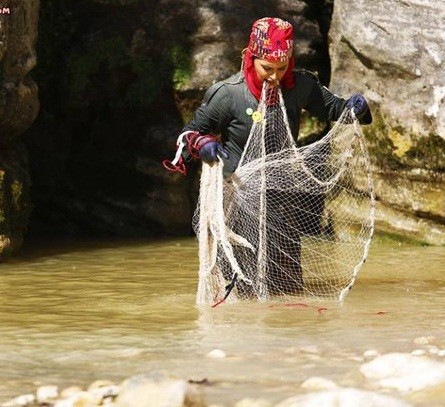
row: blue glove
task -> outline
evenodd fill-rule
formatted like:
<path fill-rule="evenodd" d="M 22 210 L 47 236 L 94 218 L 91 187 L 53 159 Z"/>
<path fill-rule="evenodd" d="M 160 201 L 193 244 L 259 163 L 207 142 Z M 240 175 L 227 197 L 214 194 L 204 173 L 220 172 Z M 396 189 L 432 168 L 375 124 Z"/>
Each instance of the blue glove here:
<path fill-rule="evenodd" d="M 347 102 L 346 107 L 352 109 L 356 117 L 359 118 L 363 117 L 369 109 L 368 103 L 363 95 L 357 93 L 352 95 L 350 99 Z"/>
<path fill-rule="evenodd" d="M 210 134 L 205 135 L 201 135 L 198 131 L 189 131 L 186 136 L 187 148 L 190 154 L 194 158 L 200 158 L 204 161 L 211 163 L 218 160 L 218 154 L 225 158 L 228 158 L 228 154 L 221 144 L 217 141 L 217 137 Z"/>
<path fill-rule="evenodd" d="M 218 155 L 220 155 L 227 159 L 228 157 L 227 151 L 224 148 L 219 142 L 213 141 L 209 141 L 202 146 L 199 150 L 199 155 L 202 160 L 206 162 L 211 163 L 218 160 Z"/>

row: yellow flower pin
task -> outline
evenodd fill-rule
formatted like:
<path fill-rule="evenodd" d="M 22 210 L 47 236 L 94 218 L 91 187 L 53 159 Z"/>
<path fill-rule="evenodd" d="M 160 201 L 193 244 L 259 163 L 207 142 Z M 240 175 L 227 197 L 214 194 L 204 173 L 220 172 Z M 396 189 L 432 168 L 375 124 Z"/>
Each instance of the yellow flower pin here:
<path fill-rule="evenodd" d="M 257 111 L 256 111 L 252 113 L 252 118 L 254 122 L 260 122 L 263 118 L 263 116 L 261 112 Z"/>

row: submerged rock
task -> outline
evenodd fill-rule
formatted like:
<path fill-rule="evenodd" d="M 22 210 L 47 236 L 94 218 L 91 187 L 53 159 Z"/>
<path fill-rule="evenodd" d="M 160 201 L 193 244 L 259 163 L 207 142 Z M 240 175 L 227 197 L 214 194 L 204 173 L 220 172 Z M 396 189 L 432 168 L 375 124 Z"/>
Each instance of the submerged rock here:
<path fill-rule="evenodd" d="M 383 395 L 373 392 L 350 388 L 345 388 L 343 389 L 313 393 L 309 393 L 304 395 L 296 396 L 289 398 L 279 403 L 274 407 L 358 407 L 410 407 L 410 404 L 398 399 L 389 396 Z"/>
<path fill-rule="evenodd" d="M 147 376 L 136 376 L 126 380 L 122 385 L 119 395 L 116 399 L 114 405 L 117 407 L 147 407 L 158 406 L 181 407 L 205 407 L 206 405 L 198 392 L 196 387 L 183 380 L 177 380 L 167 379 L 155 380 Z"/>
<path fill-rule="evenodd" d="M 214 359 L 224 358 L 227 356 L 225 352 L 222 350 L 219 349 L 215 349 L 211 351 L 205 355 L 210 358 L 216 358 Z"/>
<path fill-rule="evenodd" d="M 32 394 L 23 394 L 1 404 L 1 407 L 14 407 L 25 406 L 29 405 L 35 401 L 35 396 Z"/>
<path fill-rule="evenodd" d="M 363 357 L 367 359 L 374 358 L 380 355 L 381 354 L 377 351 L 379 350 L 372 349 L 371 349 L 364 351 L 363 356 Z"/>
<path fill-rule="evenodd" d="M 101 400 L 93 396 L 89 392 L 82 391 L 67 398 L 61 399 L 57 401 L 54 405 L 54 407 L 93 407 L 97 406 L 102 405 Z"/>
<path fill-rule="evenodd" d="M 403 393 L 408 393 L 425 389 L 445 382 L 445 363 L 435 361 L 427 357 L 422 357 L 401 353 L 391 353 L 381 356 L 361 366 L 360 370 L 366 378 L 373 380 L 381 387 L 395 389 Z"/>
<path fill-rule="evenodd" d="M 315 391 L 318 390 L 334 390 L 338 388 L 337 384 L 334 382 L 328 379 L 321 377 L 311 377 L 302 383 L 301 387 L 307 390 Z"/>
<path fill-rule="evenodd" d="M 36 389 L 36 393 L 21 395 L 1 404 L 0 407 L 33 407 L 40 406 L 63 407 L 92 407 L 108 405 L 116 407 L 155 407 L 159 406 L 178 407 L 206 407 L 207 405 L 198 391 L 198 386 L 184 380 L 176 380 L 167 378 L 163 375 L 154 374 L 129 377 L 119 386 L 109 381 L 101 380 L 92 383 L 86 391 L 76 386 L 69 387 L 59 392 L 57 386 L 42 386 Z"/>
<path fill-rule="evenodd" d="M 59 394 L 58 386 L 52 385 L 44 385 L 46 386 L 41 386 L 37 389 L 36 396 L 38 402 L 42 404 L 45 403 L 49 403 L 54 400 L 58 398 Z"/>
<path fill-rule="evenodd" d="M 246 398 L 237 402 L 234 406 L 235 407 L 271 407 L 272 405 L 269 401 L 262 399 L 256 399 Z"/>

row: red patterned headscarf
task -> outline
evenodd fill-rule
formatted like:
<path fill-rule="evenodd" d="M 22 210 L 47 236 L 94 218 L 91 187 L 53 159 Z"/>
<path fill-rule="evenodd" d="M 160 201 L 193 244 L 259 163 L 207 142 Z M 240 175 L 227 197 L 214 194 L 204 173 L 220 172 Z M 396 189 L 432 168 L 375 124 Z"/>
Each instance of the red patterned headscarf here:
<path fill-rule="evenodd" d="M 289 65 L 287 70 L 281 81 L 281 85 L 285 88 L 292 88 L 295 84 L 294 76 L 292 72 L 295 66 L 295 60 L 293 56 L 293 28 L 291 24 L 286 21 L 276 18 L 265 17 L 253 23 L 248 45 L 243 58 L 243 72 L 249 89 L 258 101 L 261 97 L 262 83 L 257 74 L 253 62 L 256 57 L 270 62 L 284 62 L 289 61 Z"/>
<path fill-rule="evenodd" d="M 291 58 L 293 49 L 293 27 L 289 22 L 276 18 L 265 17 L 254 22 L 252 26 L 248 47 L 252 54 L 259 58 L 272 62 L 286 62 Z"/>

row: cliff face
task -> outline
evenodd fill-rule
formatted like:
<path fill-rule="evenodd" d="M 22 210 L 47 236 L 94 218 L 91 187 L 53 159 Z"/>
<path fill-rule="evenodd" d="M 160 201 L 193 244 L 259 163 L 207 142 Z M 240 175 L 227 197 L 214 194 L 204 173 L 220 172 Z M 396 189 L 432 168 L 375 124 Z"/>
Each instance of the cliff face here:
<path fill-rule="evenodd" d="M 134 1 L 48 0 L 41 6 L 38 49 L 39 63 L 34 72 L 40 88 L 42 106 L 38 119 L 24 137 L 30 152 L 30 163 L 33 182 L 32 200 L 35 205 L 29 233 L 140 235 L 186 234 L 191 232 L 190 222 L 195 196 L 196 168 L 191 167 L 187 178 L 170 174 L 160 165 L 163 159 L 172 156 L 177 137 L 185 121 L 200 102 L 204 92 L 212 83 L 238 71 L 241 63 L 240 52 L 246 45 L 252 21 L 262 15 L 280 15 L 294 22 L 300 39 L 297 52 L 300 63 L 319 72 L 326 82 L 329 75 L 326 38 L 330 15 L 329 8 L 316 8 L 303 1 L 255 2 L 187 0 Z"/>
<path fill-rule="evenodd" d="M 39 1 L 12 1 L 2 3 L 10 8 L 10 14 L 0 14 L 2 73 L 1 79 L 0 136 L 0 235 L 3 251 L 19 247 L 27 224 L 29 234 L 58 233 L 65 234 L 147 235 L 185 234 L 190 232 L 190 220 L 196 195 L 197 166 L 192 165 L 187 178 L 167 173 L 161 165 L 162 158 L 172 157 L 177 134 L 200 102 L 206 87 L 238 70 L 241 62 L 240 53 L 246 45 L 252 21 L 263 16 L 281 16 L 295 25 L 297 66 L 318 72 L 323 83 L 328 84 L 332 72 L 331 89 L 345 96 L 355 92 L 363 92 L 372 104 L 376 122 L 366 130 L 374 167 L 378 199 L 378 228 L 411 233 L 428 242 L 444 243 L 445 212 L 443 196 L 444 146 L 444 100 L 443 44 L 444 18 L 442 2 L 408 0 L 398 2 L 379 0 L 375 2 L 336 0 L 331 28 L 333 1 L 287 0 L 268 1 L 196 0 L 47 0 L 39 6 Z M 330 56 L 328 50 L 328 32 L 330 28 Z M 35 46 L 39 12 L 38 41 Z M 31 201 L 34 208 L 29 222 Z"/>
<path fill-rule="evenodd" d="M 0 58 L 1 62 L 0 75 L 0 257 L 11 252 L 20 247 L 28 223 L 30 210 L 29 191 L 29 177 L 26 152 L 20 137 L 25 130 L 31 125 L 37 114 L 39 106 L 38 89 L 35 83 L 28 75 L 36 63 L 35 43 L 37 32 L 39 1 L 33 0 L 11 1 L 2 1 L 0 9 Z"/>
<path fill-rule="evenodd" d="M 332 68 L 331 89 L 345 95 L 358 91 L 364 93 L 371 102 L 376 120 L 366 131 L 374 166 L 374 176 L 378 201 L 377 219 L 379 228 L 405 233 L 431 243 L 445 243 L 445 120 L 445 3 L 433 1 L 392 1 L 388 0 L 364 1 L 336 0 L 330 34 L 330 49 Z"/>
<path fill-rule="evenodd" d="M 183 124 L 175 103 L 174 82 L 180 81 L 187 69 L 187 51 L 190 46 L 189 37 L 196 29 L 195 9 L 185 1 L 139 1 L 47 0 L 41 4 L 37 50 L 39 63 L 33 72 L 40 87 L 41 110 L 33 126 L 24 136 L 29 153 L 33 185 L 31 198 L 35 206 L 29 229 L 29 234 L 96 235 L 115 235 L 134 236 L 161 235 L 166 233 L 185 234 L 190 228 L 190 208 L 187 182 L 178 183 L 164 171 L 161 164 L 162 159 L 172 152 L 173 142 L 165 139 L 177 133 Z"/>

